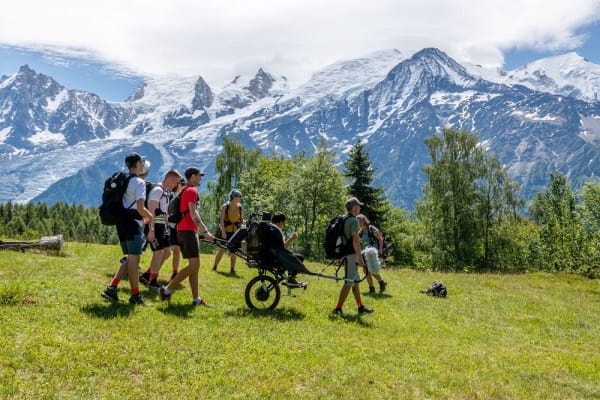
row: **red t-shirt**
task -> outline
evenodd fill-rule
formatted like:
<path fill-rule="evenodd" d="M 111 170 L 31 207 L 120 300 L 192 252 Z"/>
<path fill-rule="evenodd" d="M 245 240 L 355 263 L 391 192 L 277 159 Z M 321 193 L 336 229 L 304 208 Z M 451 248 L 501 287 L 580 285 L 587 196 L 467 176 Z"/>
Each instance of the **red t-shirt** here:
<path fill-rule="evenodd" d="M 199 199 L 197 188 L 188 186 L 183 189 L 180 201 L 180 210 L 182 213 L 188 210 L 188 204 L 190 203 L 197 204 Z M 197 232 L 198 228 L 196 224 L 192 219 L 190 212 L 187 212 L 182 219 L 177 225 L 177 231 L 190 231 Z"/>

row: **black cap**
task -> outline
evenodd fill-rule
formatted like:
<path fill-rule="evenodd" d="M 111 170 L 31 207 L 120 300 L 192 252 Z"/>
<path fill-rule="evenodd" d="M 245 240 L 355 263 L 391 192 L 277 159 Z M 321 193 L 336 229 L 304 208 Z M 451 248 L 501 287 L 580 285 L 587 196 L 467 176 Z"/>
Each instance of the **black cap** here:
<path fill-rule="evenodd" d="M 134 152 L 135 153 L 130 153 L 125 159 L 125 163 L 128 168 L 130 168 L 134 166 L 138 161 L 143 161 L 143 159 L 139 154 Z"/>
<path fill-rule="evenodd" d="M 189 180 L 192 175 L 199 174 L 204 177 L 205 173 L 199 169 L 195 167 L 189 167 L 186 169 L 184 174 L 186 179 Z"/>

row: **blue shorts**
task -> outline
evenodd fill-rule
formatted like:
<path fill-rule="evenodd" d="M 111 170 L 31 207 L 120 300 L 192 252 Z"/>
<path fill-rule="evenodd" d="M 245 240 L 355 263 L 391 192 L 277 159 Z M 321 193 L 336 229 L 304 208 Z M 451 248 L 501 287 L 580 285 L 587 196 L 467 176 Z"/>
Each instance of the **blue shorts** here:
<path fill-rule="evenodd" d="M 123 254 L 130 255 L 142 255 L 143 237 L 143 230 L 141 225 L 136 220 L 130 220 L 116 226 L 120 244 Z"/>
<path fill-rule="evenodd" d="M 142 249 L 144 241 L 141 232 L 139 235 L 135 235 L 132 239 L 121 241 L 120 244 L 123 254 L 130 255 L 142 255 Z"/>

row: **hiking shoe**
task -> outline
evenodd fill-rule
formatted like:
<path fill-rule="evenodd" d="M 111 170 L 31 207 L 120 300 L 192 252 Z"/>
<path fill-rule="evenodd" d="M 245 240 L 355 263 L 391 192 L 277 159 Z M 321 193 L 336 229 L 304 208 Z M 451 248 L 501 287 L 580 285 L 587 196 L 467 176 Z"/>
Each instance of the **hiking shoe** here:
<path fill-rule="evenodd" d="M 171 294 L 173 293 L 166 294 L 165 291 L 166 287 L 165 286 L 161 286 L 158 291 L 159 296 L 162 301 L 170 301 L 171 299 Z"/>
<path fill-rule="evenodd" d="M 147 286 L 150 288 L 154 289 L 158 289 L 160 286 L 158 282 L 157 283 L 157 279 L 154 279 L 150 281 Z"/>
<path fill-rule="evenodd" d="M 387 282 L 386 282 L 382 280 L 383 281 L 379 281 L 379 290 L 380 288 L 379 292 L 382 293 L 386 290 L 387 284 Z"/>
<path fill-rule="evenodd" d="M 236 273 L 235 269 L 230 269 L 230 274 L 232 275 L 236 275 Z"/>
<path fill-rule="evenodd" d="M 194 299 L 192 303 L 195 306 L 204 306 L 209 308 L 212 307 L 211 305 L 207 303 L 204 299 Z"/>
<path fill-rule="evenodd" d="M 107 286 L 105 290 L 101 293 L 101 296 L 107 300 L 111 301 L 118 302 L 119 300 L 117 292 L 118 292 L 118 288 L 114 286 Z"/>
<path fill-rule="evenodd" d="M 369 314 L 374 312 L 374 310 L 363 305 L 362 304 L 359 308 L 358 306 L 358 313 L 361 314 L 369 313 Z"/>
<path fill-rule="evenodd" d="M 174 271 L 171 275 L 170 281 L 171 280 L 173 280 L 176 276 L 178 272 L 176 271 Z"/>
<path fill-rule="evenodd" d="M 217 266 L 213 266 L 212 269 L 212 271 L 217 271 Z"/>
<path fill-rule="evenodd" d="M 143 296 L 139 294 L 136 295 L 132 295 L 129 299 L 129 303 L 133 305 L 147 305 Z"/>
<path fill-rule="evenodd" d="M 139 280 L 141 283 L 147 286 L 149 286 L 150 280 L 150 274 L 146 272 L 144 272 L 144 273 L 140 275 Z"/>
<path fill-rule="evenodd" d="M 375 287 L 373 286 L 369 286 L 369 292 L 370 294 L 375 293 Z"/>
<path fill-rule="evenodd" d="M 345 314 L 342 309 L 341 307 L 337 307 L 333 309 L 333 314 L 336 315 L 344 316 Z"/>

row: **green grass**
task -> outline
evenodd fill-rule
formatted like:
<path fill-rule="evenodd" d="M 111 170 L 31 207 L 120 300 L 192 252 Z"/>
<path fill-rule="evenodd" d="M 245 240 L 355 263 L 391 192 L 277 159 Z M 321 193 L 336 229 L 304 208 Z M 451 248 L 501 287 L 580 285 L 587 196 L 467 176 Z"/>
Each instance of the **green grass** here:
<path fill-rule="evenodd" d="M 200 292 L 214 307 L 193 308 L 187 283 L 174 293 L 170 306 L 159 301 L 154 292 L 143 289 L 143 294 L 153 303 L 152 307 L 133 307 L 125 303 L 130 294 L 127 281 L 120 285 L 121 304 L 110 304 L 99 297 L 115 270 L 120 256 L 117 247 L 67 243 L 63 257 L 5 251 L 0 253 L 0 399 L 165 399 L 293 398 L 416 399 L 600 399 L 600 282 L 571 275 L 528 274 L 524 275 L 480 275 L 430 273 L 384 268 L 383 275 L 390 284 L 385 295 L 366 296 L 366 284 L 361 284 L 365 303 L 375 309 L 375 314 L 358 317 L 351 295 L 345 305 L 345 318 L 331 316 L 341 285 L 335 281 L 302 276 L 311 282 L 307 290 L 295 291 L 296 298 L 283 296 L 275 312 L 251 312 L 244 303 L 244 287 L 257 271 L 238 263 L 238 277 L 210 271 L 213 255 L 203 255 L 200 276 Z M 436 279 L 442 280 L 449 289 L 448 299 L 436 299 L 417 293 Z M 160 277 L 165 280 L 171 273 L 168 261 Z M 223 258 L 220 271 L 228 271 L 228 258 Z M 308 263 L 310 270 L 319 270 L 323 266 Z M 147 266 L 150 255 L 145 253 L 142 263 Z"/>

